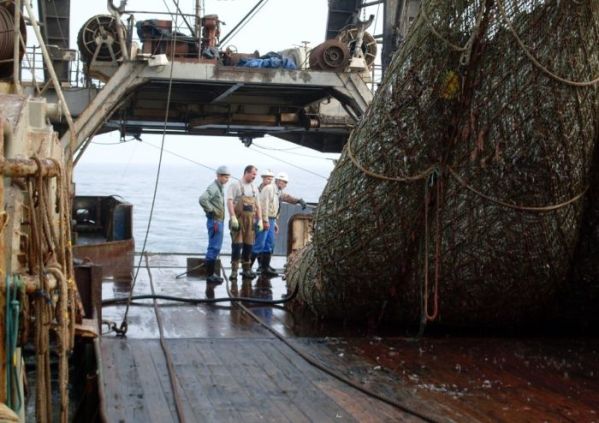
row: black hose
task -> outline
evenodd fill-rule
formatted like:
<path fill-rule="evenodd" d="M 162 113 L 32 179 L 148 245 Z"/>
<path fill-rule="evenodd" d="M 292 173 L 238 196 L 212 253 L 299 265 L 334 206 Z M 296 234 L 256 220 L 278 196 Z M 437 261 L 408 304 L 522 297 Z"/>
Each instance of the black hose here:
<path fill-rule="evenodd" d="M 415 408 L 379 394 L 362 386 L 343 375 L 327 367 L 305 353 L 294 345 L 276 330 L 266 323 L 248 308 L 241 303 L 235 302 L 236 305 L 251 318 L 268 331 L 309 364 L 341 382 L 357 390 L 370 397 L 394 407 L 405 413 L 418 418 L 428 423 L 437 423 L 438 421 L 435 417 L 429 416 L 421 412 Z M 222 274 L 226 282 L 226 288 L 230 296 L 229 284 L 229 280 L 223 270 Z M 291 300 L 297 293 L 299 289 L 299 282 L 295 287 L 293 294 L 286 300 Z"/>
<path fill-rule="evenodd" d="M 223 302 L 232 302 L 239 301 L 249 303 L 254 303 L 264 305 L 274 305 L 286 303 L 294 299 L 298 292 L 298 284 L 291 295 L 279 300 L 272 300 L 248 297 L 224 297 L 208 299 L 210 298 L 189 298 L 156 294 L 157 295 L 147 294 L 137 295 L 129 297 L 107 299 L 102 301 L 102 306 L 109 306 L 122 304 L 130 301 L 147 299 L 166 300 L 186 303 L 191 304 L 213 304 Z"/>

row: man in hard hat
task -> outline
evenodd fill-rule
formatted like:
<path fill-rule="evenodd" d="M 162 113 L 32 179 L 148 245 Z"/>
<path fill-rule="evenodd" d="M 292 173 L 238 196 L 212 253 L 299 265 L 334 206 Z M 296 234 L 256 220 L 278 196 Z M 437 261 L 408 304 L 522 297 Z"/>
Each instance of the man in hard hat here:
<path fill-rule="evenodd" d="M 287 173 L 281 172 L 277 174 L 275 180 L 275 184 L 276 188 L 275 193 L 278 201 L 286 202 L 292 204 L 299 204 L 304 211 L 307 206 L 306 202 L 301 198 L 296 198 L 284 192 L 288 184 L 289 180 Z M 278 214 L 278 207 L 277 212 Z"/>
<path fill-rule="evenodd" d="M 301 205 L 302 209 L 306 209 L 307 205 L 303 199 L 294 197 L 288 194 L 284 191 L 289 181 L 288 175 L 284 172 L 279 172 L 275 178 L 274 195 L 270 204 L 269 217 L 273 216 L 272 221 L 274 224 L 274 230 L 267 235 L 261 256 L 261 273 L 265 275 L 275 276 L 279 273 L 270 266 L 271 257 L 275 244 L 275 233 L 278 232 L 278 227 L 276 224 L 276 218 L 278 217 L 281 201 L 293 204 L 297 204 Z"/>
<path fill-rule="evenodd" d="M 274 173 L 270 170 L 266 170 L 261 173 L 262 183 L 258 188 L 259 192 L 259 199 L 262 215 L 263 230 L 257 233 L 252 253 L 252 265 L 257 258 L 259 264 L 258 271 L 264 275 L 269 276 L 275 276 L 268 272 L 271 250 L 270 246 L 274 240 L 278 207 L 278 200 L 275 195 L 276 187 L 273 183 Z M 269 261 L 265 266 L 265 260 Z"/>
<path fill-rule="evenodd" d="M 232 183 L 229 187 L 227 194 L 227 206 L 230 216 L 230 224 L 232 244 L 231 279 L 236 280 L 239 268 L 240 260 L 242 261 L 242 276 L 245 278 L 253 278 L 257 275 L 251 271 L 251 256 L 252 250 L 255 240 L 255 224 L 259 233 L 263 230 L 261 209 L 258 200 L 258 191 L 253 182 L 257 173 L 257 168 L 252 165 L 248 165 L 244 170 L 244 175 L 238 182 Z"/>
<path fill-rule="evenodd" d="M 206 214 L 207 220 L 208 240 L 208 246 L 205 258 L 205 267 L 207 275 L 207 282 L 211 284 L 219 284 L 223 282 L 222 278 L 215 274 L 215 264 L 220 252 L 222 246 L 224 225 L 223 225 L 225 214 L 224 187 L 227 183 L 230 177 L 230 170 L 225 166 L 220 166 L 216 171 L 216 178 L 213 183 L 209 185 L 199 199 L 200 204 Z"/>

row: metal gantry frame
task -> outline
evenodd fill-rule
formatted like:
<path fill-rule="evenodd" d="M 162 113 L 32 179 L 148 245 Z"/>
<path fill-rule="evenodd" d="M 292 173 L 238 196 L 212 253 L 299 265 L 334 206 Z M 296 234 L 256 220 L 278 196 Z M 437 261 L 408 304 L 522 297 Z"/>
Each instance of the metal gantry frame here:
<path fill-rule="evenodd" d="M 233 76 L 233 72 L 220 72 L 216 66 L 204 63 L 192 64 L 175 61 L 158 66 L 151 66 L 146 58 L 132 58 L 125 37 L 121 36 L 118 41 L 124 54 L 118 66 L 108 66 L 104 63 L 90 64 L 89 69 L 107 74 L 106 85 L 101 88 L 88 87 L 86 96 L 92 101 L 81 110 L 82 95 L 77 95 L 75 89 L 65 88 L 66 96 L 57 89 L 55 95 L 60 105 L 73 105 L 77 122 L 71 123 L 66 110 L 65 117 L 68 128 L 62 137 L 63 146 L 80 152 L 83 145 L 98 131 L 115 130 L 116 121 L 110 116 L 128 104 L 146 84 L 151 83 L 155 86 L 166 79 L 170 66 L 174 66 L 173 78 L 176 84 L 224 83 L 222 92 L 215 96 L 214 104 L 225 103 L 252 85 L 266 91 L 270 87 L 288 86 L 294 89 L 304 89 L 315 86 L 327 93 L 322 98 L 328 101 L 338 102 L 341 115 L 355 124 L 368 106 L 372 97 L 363 81 L 355 74 L 340 74 L 305 71 L 291 72 L 286 79 L 281 72 L 272 72 L 275 77 L 260 77 L 261 72 L 239 72 Z M 359 13 L 365 7 L 383 4 L 385 15 L 383 49 L 383 68 L 385 64 L 385 57 L 389 57 L 401 37 L 396 34 L 398 28 L 394 23 L 403 16 L 412 4 L 419 4 L 421 0 L 381 0 L 375 1 L 353 0 L 336 0 L 329 3 L 329 19 L 327 34 L 342 28 L 332 28 L 332 17 L 342 12 L 345 22 L 336 22 L 337 27 L 359 19 Z M 197 40 L 201 42 L 202 9 L 200 0 L 196 0 L 194 14 L 183 14 L 178 1 L 173 0 L 178 15 L 183 17 Z M 118 6 L 111 0 L 107 0 L 109 11 L 115 17 L 136 11 L 126 9 L 127 2 L 122 0 Z M 266 0 L 258 0 L 249 12 L 234 28 L 241 27 Z M 209 131 L 197 132 L 186 123 L 177 128 L 178 133 L 203 134 L 214 134 Z M 297 132 L 299 128 L 288 136 L 281 133 L 281 138 L 292 140 L 305 139 Z M 318 137 L 322 130 L 310 129 L 310 137 Z M 192 26 L 189 17 L 196 19 Z M 388 36 L 390 29 L 396 32 Z M 341 118 L 333 116 L 330 121 Z M 119 72 L 116 67 L 123 67 Z M 135 125 L 143 124 L 143 120 Z M 227 34 L 221 41 L 226 40 Z M 371 88 L 374 92 L 374 83 Z"/>

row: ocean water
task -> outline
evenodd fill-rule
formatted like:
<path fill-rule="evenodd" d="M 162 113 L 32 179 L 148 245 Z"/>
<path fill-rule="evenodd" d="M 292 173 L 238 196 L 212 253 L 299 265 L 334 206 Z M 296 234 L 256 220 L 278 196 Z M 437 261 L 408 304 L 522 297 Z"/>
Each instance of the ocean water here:
<path fill-rule="evenodd" d="M 214 179 L 214 172 L 189 162 L 163 164 L 157 192 L 157 196 L 146 248 L 147 252 L 204 253 L 207 245 L 206 218 L 198 202 L 199 195 Z M 87 163 L 83 161 L 75 169 L 74 177 L 77 195 L 117 195 L 133 205 L 133 229 L 137 251 L 141 250 L 148 223 L 157 169 L 157 164 L 105 163 Z M 308 202 L 317 202 L 326 183 L 326 179 L 333 167 L 332 161 L 314 161 L 307 171 L 287 166 L 277 168 L 276 172 L 283 171 L 289 173 L 290 181 L 287 190 L 289 194 L 303 198 Z M 230 236 L 226 230 L 223 245 L 223 252 L 230 252 Z M 231 166 L 234 176 L 240 177 L 243 165 Z M 260 183 L 259 175 L 255 182 Z"/>

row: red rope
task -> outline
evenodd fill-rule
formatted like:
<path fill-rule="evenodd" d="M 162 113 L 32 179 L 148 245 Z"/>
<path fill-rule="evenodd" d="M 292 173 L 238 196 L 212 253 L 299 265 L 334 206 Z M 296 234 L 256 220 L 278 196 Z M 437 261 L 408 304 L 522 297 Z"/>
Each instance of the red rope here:
<path fill-rule="evenodd" d="M 428 255 L 429 233 L 429 225 L 428 221 L 429 215 L 429 205 L 430 197 L 428 189 L 424 197 L 425 229 L 425 247 L 424 270 L 424 275 L 423 310 L 426 321 L 432 321 L 436 320 L 439 314 L 439 289 L 441 254 L 440 204 L 441 198 L 441 182 L 439 178 L 436 182 L 435 204 L 436 202 L 435 219 L 435 254 L 433 296 L 433 305 L 432 314 L 429 310 L 429 259 Z"/>

